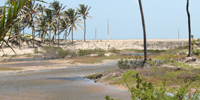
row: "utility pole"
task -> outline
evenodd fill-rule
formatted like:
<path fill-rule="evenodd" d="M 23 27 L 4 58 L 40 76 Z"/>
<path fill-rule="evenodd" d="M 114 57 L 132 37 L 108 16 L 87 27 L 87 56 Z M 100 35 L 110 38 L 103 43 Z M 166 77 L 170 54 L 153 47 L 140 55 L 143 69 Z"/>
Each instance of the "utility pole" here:
<path fill-rule="evenodd" d="M 178 29 L 178 41 L 180 38 L 180 33 Z"/>
<path fill-rule="evenodd" d="M 107 41 L 109 41 L 109 18 L 107 21 Z"/>

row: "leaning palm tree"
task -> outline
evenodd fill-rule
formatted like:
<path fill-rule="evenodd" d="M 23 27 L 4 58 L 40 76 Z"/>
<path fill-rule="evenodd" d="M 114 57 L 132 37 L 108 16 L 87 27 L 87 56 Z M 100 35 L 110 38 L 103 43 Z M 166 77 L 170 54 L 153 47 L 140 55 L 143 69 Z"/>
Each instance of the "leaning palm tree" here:
<path fill-rule="evenodd" d="M 84 22 L 84 41 L 86 41 L 86 19 L 87 17 L 92 18 L 92 17 L 87 14 L 89 14 L 89 10 L 92 8 L 87 6 L 89 5 L 80 4 L 78 10 L 79 13 L 82 18 L 83 18 Z"/>
<path fill-rule="evenodd" d="M 188 18 L 188 25 L 189 39 L 189 50 L 188 57 L 189 57 L 193 56 L 191 42 L 191 27 L 190 18 L 189 5 L 189 0 L 187 0 L 186 10 Z"/>
<path fill-rule="evenodd" d="M 15 3 L 10 3 L 8 8 L 6 8 L 6 3 L 4 6 L 1 16 L 0 21 L 1 19 L 0 32 L 0 41 L 3 45 L 4 42 L 15 52 L 12 48 L 8 43 L 8 42 L 4 40 L 4 38 L 6 35 L 6 34 L 12 27 L 16 22 L 16 17 L 17 19 L 18 14 L 26 5 L 29 1 L 30 0 L 11 0 Z"/>
<path fill-rule="evenodd" d="M 27 22 L 26 25 L 27 26 L 29 26 L 27 27 L 32 29 L 32 42 L 34 48 L 35 46 L 34 47 L 35 43 L 35 27 L 36 19 L 35 21 L 36 15 L 38 15 L 36 12 L 36 8 L 37 10 L 38 3 L 34 2 L 36 1 L 35 0 L 28 2 L 28 3 L 24 9 L 27 13 L 26 14 L 26 18 L 25 18 Z"/>
<path fill-rule="evenodd" d="M 139 1 L 139 5 L 140 9 L 142 22 L 143 30 L 144 44 L 144 61 L 142 67 L 144 68 L 145 67 L 149 67 L 148 63 L 147 62 L 147 49 L 146 38 L 146 34 L 145 21 L 144 17 L 142 4 L 141 0 L 137 0 Z"/>
<path fill-rule="evenodd" d="M 57 28 L 58 34 L 58 46 L 59 48 L 59 44 L 60 40 L 59 42 L 60 38 L 60 35 L 61 33 L 59 28 L 61 19 L 61 14 L 63 9 L 64 10 L 66 6 L 63 7 L 63 3 L 62 5 L 59 1 L 54 1 L 54 2 L 50 4 L 50 8 L 52 8 L 52 9 L 55 13 L 55 17 L 57 18 L 58 24 L 57 26 L 58 30 Z M 56 34 L 54 35 L 56 36 Z M 54 38 L 56 39 L 56 37 Z"/>
<path fill-rule="evenodd" d="M 80 22 L 81 24 L 81 20 L 78 18 L 81 16 L 78 16 L 78 11 L 77 13 L 74 9 L 70 8 L 68 10 L 64 12 L 65 16 L 69 19 L 69 24 L 71 29 L 72 41 L 73 44 L 73 30 L 77 30 L 76 24 L 77 25 L 83 29 L 79 24 Z"/>

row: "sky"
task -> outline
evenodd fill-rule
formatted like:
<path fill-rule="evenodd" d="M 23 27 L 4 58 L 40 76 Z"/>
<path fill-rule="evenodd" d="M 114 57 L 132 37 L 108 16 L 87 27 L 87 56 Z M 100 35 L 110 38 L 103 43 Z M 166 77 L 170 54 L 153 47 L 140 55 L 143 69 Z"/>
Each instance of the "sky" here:
<path fill-rule="evenodd" d="M 95 39 L 95 28 L 97 28 L 97 39 L 107 39 L 107 20 L 109 19 L 110 28 L 109 34 L 110 32 L 110 39 L 143 39 L 143 33 L 141 19 L 140 11 L 139 9 L 138 0 L 57 0 L 66 5 L 66 10 L 69 8 L 76 8 L 80 4 L 85 4 L 91 6 L 89 15 L 93 17 L 93 19 L 87 18 L 86 22 L 87 26 L 87 30 L 86 39 L 91 39 L 89 40 Z M 178 39 L 178 31 L 179 29 L 181 39 L 188 39 L 188 28 L 186 8 L 186 0 L 142 0 L 143 7 L 145 20 L 146 25 L 147 39 Z M 190 0 L 190 7 L 191 21 L 192 35 L 194 35 L 194 38 L 200 38 L 200 0 Z M 84 33 L 82 29 L 78 27 L 78 31 L 74 31 L 74 39 L 82 40 L 84 36 Z M 0 0 L 0 5 L 2 5 L 6 2 L 4 0 Z M 43 0 L 48 2 L 52 2 L 55 0 Z M 25 31 L 31 34 L 31 29 Z M 49 5 L 43 4 L 47 7 Z"/>

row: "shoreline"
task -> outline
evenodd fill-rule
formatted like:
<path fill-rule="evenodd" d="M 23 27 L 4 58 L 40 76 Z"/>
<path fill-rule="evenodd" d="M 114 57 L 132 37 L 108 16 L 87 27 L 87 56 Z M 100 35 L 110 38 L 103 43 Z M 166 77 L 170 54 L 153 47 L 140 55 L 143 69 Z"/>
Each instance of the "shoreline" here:
<path fill-rule="evenodd" d="M 4 75 L 15 74 L 22 73 L 33 72 L 43 70 L 59 69 L 66 68 L 76 66 L 87 66 L 98 65 L 102 65 L 114 62 L 119 60 L 120 59 L 104 60 L 101 62 L 96 63 L 92 64 L 82 63 L 75 63 L 73 64 L 69 63 L 73 61 L 72 60 L 58 59 L 54 60 L 47 60 L 39 62 L 37 63 L 45 63 L 54 64 L 52 65 L 46 65 L 42 66 L 44 65 L 39 66 L 41 65 L 37 66 L 26 66 L 22 67 L 24 66 L 18 67 L 7 67 L 10 68 L 16 68 L 21 70 L 4 70 L 0 71 L 0 75 Z M 15 61 L 10 63 L 9 60 L 8 62 L 4 63 L 6 62 L 0 62 L 0 65 L 13 64 L 20 64 L 29 63 L 36 62 L 34 61 Z"/>

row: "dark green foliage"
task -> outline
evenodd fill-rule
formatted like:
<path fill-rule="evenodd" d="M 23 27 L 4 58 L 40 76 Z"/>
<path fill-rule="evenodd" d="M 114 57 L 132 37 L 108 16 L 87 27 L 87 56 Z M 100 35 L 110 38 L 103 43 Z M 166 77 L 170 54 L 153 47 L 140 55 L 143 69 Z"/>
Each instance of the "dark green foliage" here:
<path fill-rule="evenodd" d="M 115 100 L 111 98 L 108 96 L 108 95 L 104 98 L 107 100 Z"/>
<path fill-rule="evenodd" d="M 69 50 L 66 50 L 60 49 L 58 53 L 60 58 L 65 58 L 68 54 L 69 56 Z"/>
<path fill-rule="evenodd" d="M 62 48 L 58 47 L 51 47 L 47 46 L 43 48 L 45 52 L 44 51 L 44 56 L 51 56 L 51 58 L 62 58 L 66 57 L 69 53 L 69 51 L 67 50 L 63 50 Z"/>
<path fill-rule="evenodd" d="M 195 55 L 199 55 L 200 53 L 200 49 L 196 49 L 194 50 L 193 51 L 194 56 Z"/>
<path fill-rule="evenodd" d="M 121 50 L 117 50 L 117 49 L 113 47 L 114 48 L 110 48 L 109 51 L 110 52 L 115 53 L 119 53 L 120 51 Z"/>
<path fill-rule="evenodd" d="M 142 66 L 143 62 L 144 61 L 140 59 L 143 57 L 136 55 L 132 58 L 123 58 L 125 59 L 121 58 L 122 59 L 118 61 L 118 65 L 120 69 L 124 69 L 135 68 L 140 68 Z"/>
<path fill-rule="evenodd" d="M 78 52 L 79 56 L 84 56 L 92 54 L 98 54 L 98 56 L 105 56 L 103 55 L 107 52 L 105 50 L 101 49 L 82 49 L 84 50 L 80 49 L 79 50 Z"/>

